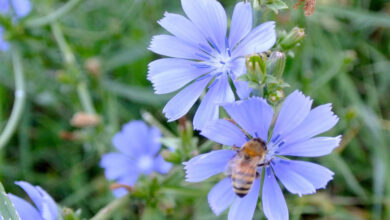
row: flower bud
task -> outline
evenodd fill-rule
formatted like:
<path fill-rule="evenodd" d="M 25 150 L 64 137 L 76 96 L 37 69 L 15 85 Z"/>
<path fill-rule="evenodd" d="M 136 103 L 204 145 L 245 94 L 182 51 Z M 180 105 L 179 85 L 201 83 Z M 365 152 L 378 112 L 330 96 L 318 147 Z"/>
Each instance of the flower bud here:
<path fill-rule="evenodd" d="M 304 39 L 305 35 L 304 29 L 296 27 L 294 27 L 284 38 L 281 42 L 280 45 L 284 50 L 288 50 L 294 47 L 298 44 Z"/>
<path fill-rule="evenodd" d="M 168 150 L 163 150 L 162 149 L 161 154 L 165 161 L 170 162 L 177 164 L 179 164 L 181 162 L 181 158 L 180 154 L 176 151 L 173 152 Z"/>
<path fill-rule="evenodd" d="M 268 62 L 269 68 L 268 68 L 270 72 L 271 73 L 276 77 L 279 79 L 281 78 L 284 72 L 285 67 L 286 63 L 286 55 L 282 52 L 276 51 L 271 54 L 271 55 Z"/>
<path fill-rule="evenodd" d="M 269 98 L 272 103 L 276 103 L 283 99 L 284 97 L 284 91 L 281 89 L 279 89 L 275 91 L 270 94 Z"/>
<path fill-rule="evenodd" d="M 97 58 L 89 58 L 85 63 L 85 69 L 92 75 L 96 77 L 100 76 L 101 72 L 101 63 L 99 59 Z"/>
<path fill-rule="evenodd" d="M 99 116 L 82 112 L 78 112 L 72 117 L 71 121 L 71 125 L 75 127 L 82 128 L 90 126 L 94 126 L 100 123 L 100 119 Z"/>
<path fill-rule="evenodd" d="M 248 73 L 251 77 L 252 79 L 256 79 L 257 81 L 261 81 L 263 80 L 266 74 L 266 66 L 267 56 L 264 54 L 254 54 L 250 56 L 247 56 L 246 59 L 246 65 Z"/>

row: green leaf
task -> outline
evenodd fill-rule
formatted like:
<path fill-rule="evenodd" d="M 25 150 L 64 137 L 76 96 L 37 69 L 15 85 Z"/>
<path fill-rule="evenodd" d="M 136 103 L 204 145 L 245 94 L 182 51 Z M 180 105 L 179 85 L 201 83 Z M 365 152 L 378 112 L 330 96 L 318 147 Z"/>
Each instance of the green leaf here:
<path fill-rule="evenodd" d="M 271 9 L 272 10 L 277 14 L 278 14 L 278 10 L 287 9 L 288 7 L 286 3 L 285 3 L 281 0 L 272 0 L 274 1 L 270 1 L 265 4 L 267 8 Z"/>
<path fill-rule="evenodd" d="M 2 184 L 0 182 L 0 213 L 3 218 L 3 219 L 20 220 L 20 218 L 16 211 L 14 206 L 7 195 Z"/>
<path fill-rule="evenodd" d="M 143 104 L 157 106 L 161 106 L 169 100 L 169 96 L 165 95 L 156 95 L 154 94 L 152 89 L 147 88 L 138 86 L 131 86 L 119 83 L 111 80 L 106 79 L 104 80 L 103 81 L 103 85 L 105 89 L 119 96 L 121 96 L 135 102 Z"/>

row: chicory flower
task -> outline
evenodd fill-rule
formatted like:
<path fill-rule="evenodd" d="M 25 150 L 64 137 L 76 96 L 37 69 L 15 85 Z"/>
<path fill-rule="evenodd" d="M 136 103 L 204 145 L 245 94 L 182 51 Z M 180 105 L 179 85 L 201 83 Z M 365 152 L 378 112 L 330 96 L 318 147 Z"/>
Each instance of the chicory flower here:
<path fill-rule="evenodd" d="M 39 186 L 34 186 L 27 182 L 22 181 L 14 182 L 23 189 L 28 195 L 33 202 L 35 207 L 25 200 L 19 197 L 9 193 L 8 196 L 14 205 L 17 212 L 21 220 L 57 220 L 58 214 L 58 209 L 56 204 L 52 197 L 44 190 Z"/>
<path fill-rule="evenodd" d="M 229 37 L 227 37 L 227 18 L 224 8 L 217 0 L 181 0 L 182 6 L 187 17 L 177 14 L 165 13 L 165 17 L 158 22 L 162 27 L 173 35 L 158 35 L 153 37 L 149 49 L 156 53 L 171 58 L 162 58 L 149 63 L 148 79 L 152 82 L 156 94 L 164 94 L 174 92 L 182 88 L 167 104 L 163 111 L 170 122 L 178 119 L 187 113 L 208 85 L 208 89 L 193 119 L 194 128 L 199 130 L 208 122 L 218 118 L 219 114 L 219 104 L 235 101 L 235 96 L 229 82 L 232 79 L 237 95 L 241 98 L 247 98 L 251 90 L 246 82 L 237 80 L 238 77 L 246 73 L 245 56 L 266 51 L 272 47 L 276 40 L 275 26 L 274 22 L 266 22 L 252 29 L 253 22 L 252 7 L 249 2 L 240 2 L 236 4 L 231 21 Z"/>
<path fill-rule="evenodd" d="M 256 179 L 245 197 L 241 198 L 234 193 L 231 178 L 227 177 L 222 180 L 213 187 L 208 195 L 209 206 L 217 216 L 230 206 L 228 219 L 232 220 L 236 219 L 249 220 L 253 218 L 260 191 L 262 187 L 262 203 L 263 211 L 268 219 L 289 219 L 287 204 L 275 175 L 288 191 L 294 194 L 302 195 L 315 193 L 317 189 L 325 188 L 328 182 L 333 179 L 333 172 L 322 166 L 310 162 L 288 159 L 284 156 L 303 157 L 317 157 L 329 154 L 338 146 L 341 140 L 341 136 L 333 137 L 315 137 L 318 135 L 329 130 L 338 122 L 338 117 L 331 111 L 331 104 L 327 104 L 311 109 L 312 101 L 309 97 L 305 97 L 301 92 L 295 91 L 287 97 L 282 106 L 272 132 L 270 128 L 274 114 L 272 107 L 263 99 L 255 97 L 223 105 L 225 109 L 235 123 L 222 119 L 212 122 L 201 131 L 202 135 L 218 143 L 229 146 L 241 147 L 252 138 L 258 138 L 264 140 L 267 144 L 266 156 L 263 164 L 257 168 L 257 172 L 264 175 L 264 181 L 261 187 L 261 176 Z M 185 163 L 186 180 L 190 182 L 200 182 L 214 175 L 225 172 L 228 161 L 237 154 L 236 150 L 225 149 L 215 151 L 197 156 Z"/>
<path fill-rule="evenodd" d="M 172 165 L 164 160 L 159 152 L 161 148 L 161 133 L 156 127 L 148 127 L 144 121 L 133 121 L 124 125 L 121 131 L 114 136 L 112 142 L 114 146 L 119 152 L 113 152 L 105 154 L 100 162 L 100 166 L 105 169 L 105 175 L 107 179 L 116 181 L 117 183 L 128 186 L 134 186 L 140 174 L 149 175 L 153 172 L 164 174 L 168 173 Z M 123 187 L 114 190 L 113 192 L 115 197 L 121 197 L 127 194 L 127 190 Z"/>

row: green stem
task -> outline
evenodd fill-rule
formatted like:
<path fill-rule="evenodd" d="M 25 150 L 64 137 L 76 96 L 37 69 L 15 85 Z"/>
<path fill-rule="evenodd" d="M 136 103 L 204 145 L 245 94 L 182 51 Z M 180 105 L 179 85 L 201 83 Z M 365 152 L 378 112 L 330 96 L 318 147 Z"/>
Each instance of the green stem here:
<path fill-rule="evenodd" d="M 68 68 L 73 71 L 76 71 L 77 75 L 80 75 L 80 71 L 76 65 L 75 61 L 75 57 L 71 49 L 67 43 L 65 39 L 61 29 L 58 23 L 52 23 L 51 26 L 53 34 L 63 56 L 65 62 Z M 89 113 L 90 114 L 95 114 L 96 112 L 94 108 L 93 103 L 91 97 L 87 88 L 86 82 L 83 80 L 79 80 L 78 84 L 77 85 L 77 92 L 82 106 L 85 112 Z"/>
<path fill-rule="evenodd" d="M 69 1 L 61 7 L 53 12 L 45 16 L 40 18 L 32 19 L 26 22 L 26 26 L 32 28 L 38 27 L 50 24 L 66 14 L 84 0 L 71 0 Z"/>
<path fill-rule="evenodd" d="M 25 89 L 23 72 L 20 55 L 15 47 L 13 47 L 12 51 L 13 65 L 15 77 L 15 98 L 14 105 L 12 109 L 11 115 L 6 125 L 4 130 L 0 136 L 0 150 L 7 144 L 14 133 L 23 113 L 25 101 Z"/>
<path fill-rule="evenodd" d="M 142 115 L 143 120 L 144 120 L 148 123 L 152 125 L 157 127 L 163 134 L 166 137 L 175 137 L 175 135 L 166 128 L 150 113 L 146 111 L 142 111 L 141 115 Z"/>
<path fill-rule="evenodd" d="M 101 220 L 110 219 L 109 217 L 116 211 L 124 206 L 129 202 L 130 197 L 131 196 L 127 195 L 113 201 L 101 209 L 91 220 Z"/>

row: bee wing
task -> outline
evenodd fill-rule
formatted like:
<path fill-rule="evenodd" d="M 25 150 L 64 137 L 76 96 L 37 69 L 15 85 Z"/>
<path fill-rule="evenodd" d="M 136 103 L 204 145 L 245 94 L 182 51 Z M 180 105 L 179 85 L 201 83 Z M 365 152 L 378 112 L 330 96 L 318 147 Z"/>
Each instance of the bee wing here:
<path fill-rule="evenodd" d="M 237 160 L 237 155 L 235 156 L 231 159 L 229 161 L 226 167 L 225 172 L 226 176 L 231 177 L 233 168 L 235 167 L 235 163 Z"/>

